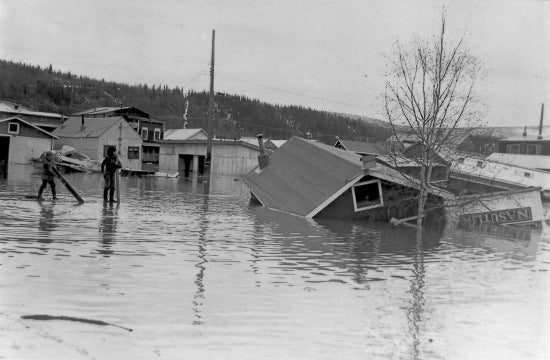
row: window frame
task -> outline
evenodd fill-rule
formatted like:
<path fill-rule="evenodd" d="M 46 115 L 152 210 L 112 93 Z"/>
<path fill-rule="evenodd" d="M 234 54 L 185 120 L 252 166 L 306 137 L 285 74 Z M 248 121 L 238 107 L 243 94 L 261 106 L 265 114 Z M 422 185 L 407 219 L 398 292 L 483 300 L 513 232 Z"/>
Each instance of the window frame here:
<path fill-rule="evenodd" d="M 8 134 L 12 134 L 17 135 L 20 133 L 20 124 L 17 122 L 8 122 Z M 10 128 L 12 125 L 16 125 L 16 129 L 17 128 L 15 131 L 11 131 Z"/>
<path fill-rule="evenodd" d="M 140 158 L 140 147 L 138 146 L 128 146 L 127 149 L 127 159 L 130 160 L 139 160 Z M 132 154 L 134 154 L 137 153 L 137 157 L 129 155 Z M 135 151 L 131 151 L 131 149 L 133 150 Z"/>
<path fill-rule="evenodd" d="M 383 194 L 380 179 L 374 179 L 372 180 L 362 181 L 355 184 L 351 187 L 353 203 L 355 212 L 376 208 L 385 206 L 384 205 Z M 358 187 L 371 184 L 373 183 L 377 183 L 379 198 L 379 204 L 372 205 L 358 208 L 357 204 L 357 200 L 355 192 L 355 188 Z"/>
<path fill-rule="evenodd" d="M 148 139 L 148 128 L 144 127 L 141 130 L 141 136 L 142 140 L 143 140 L 147 141 Z"/>
<path fill-rule="evenodd" d="M 159 128 L 155 128 L 154 130 L 154 134 L 153 139 L 154 141 L 161 140 L 160 137 L 161 139 L 161 129 Z"/>
<path fill-rule="evenodd" d="M 526 149 L 526 154 L 529 155 L 540 155 L 541 151 L 541 145 L 537 144 L 527 144 Z M 534 153 L 530 153 L 529 151 L 530 149 L 534 149 Z"/>

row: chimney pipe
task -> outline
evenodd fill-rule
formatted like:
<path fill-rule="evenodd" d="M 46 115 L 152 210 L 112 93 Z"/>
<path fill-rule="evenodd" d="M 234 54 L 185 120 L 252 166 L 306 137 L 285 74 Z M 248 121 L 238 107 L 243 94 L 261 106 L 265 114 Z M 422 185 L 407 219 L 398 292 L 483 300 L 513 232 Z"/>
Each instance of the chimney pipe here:
<path fill-rule="evenodd" d="M 84 126 L 85 125 L 84 120 L 84 115 L 81 115 L 81 126 Z"/>
<path fill-rule="evenodd" d="M 544 108 L 544 104 L 543 102 L 541 109 L 541 113 L 539 129 L 539 134 L 537 138 L 537 139 L 541 140 L 542 138 L 543 120 Z"/>
<path fill-rule="evenodd" d="M 362 164 L 363 170 L 367 170 L 376 167 L 376 157 L 377 156 L 368 154 L 361 157 Z"/>
<path fill-rule="evenodd" d="M 527 135 L 527 131 L 526 133 L 527 126 L 525 126 L 524 129 L 524 131 L 522 135 L 524 136 L 522 137 L 526 137 Z"/>

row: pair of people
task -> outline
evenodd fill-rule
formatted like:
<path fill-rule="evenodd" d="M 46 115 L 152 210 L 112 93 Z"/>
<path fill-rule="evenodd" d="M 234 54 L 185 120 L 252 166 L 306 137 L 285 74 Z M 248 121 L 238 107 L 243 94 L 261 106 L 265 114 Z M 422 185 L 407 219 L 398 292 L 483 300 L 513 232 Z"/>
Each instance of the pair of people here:
<path fill-rule="evenodd" d="M 122 167 L 122 166 L 116 154 L 116 148 L 112 146 L 107 149 L 107 155 L 101 165 L 101 171 L 104 177 L 104 186 L 103 197 L 105 201 L 114 202 L 115 182 L 115 178 L 116 170 Z M 42 184 L 39 189 L 38 198 L 41 201 L 43 192 L 49 183 L 51 190 L 53 199 L 57 199 L 56 194 L 56 187 L 54 179 L 56 168 L 54 161 L 54 151 L 47 151 L 44 156 L 42 172 Z"/>

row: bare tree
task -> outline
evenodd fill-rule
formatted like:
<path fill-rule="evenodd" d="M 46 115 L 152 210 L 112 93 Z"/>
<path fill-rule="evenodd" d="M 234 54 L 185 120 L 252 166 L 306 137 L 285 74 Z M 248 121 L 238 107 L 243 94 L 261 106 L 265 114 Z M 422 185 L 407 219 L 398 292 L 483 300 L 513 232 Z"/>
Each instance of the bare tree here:
<path fill-rule="evenodd" d="M 472 55 L 464 45 L 463 37 L 453 44 L 446 38 L 445 14 L 442 14 L 440 33 L 431 40 L 417 40 L 406 47 L 396 41 L 394 53 L 389 56 L 390 64 L 389 71 L 386 75 L 386 90 L 384 96 L 384 109 L 395 137 L 399 142 L 404 128 L 421 146 L 421 150 L 416 160 L 420 169 L 419 176 L 418 212 L 417 225 L 421 226 L 427 198 L 431 184 L 432 172 L 437 156 L 456 133 L 458 126 L 468 126 L 474 118 L 475 113 L 472 106 L 474 101 L 473 92 L 480 69 L 477 58 Z"/>

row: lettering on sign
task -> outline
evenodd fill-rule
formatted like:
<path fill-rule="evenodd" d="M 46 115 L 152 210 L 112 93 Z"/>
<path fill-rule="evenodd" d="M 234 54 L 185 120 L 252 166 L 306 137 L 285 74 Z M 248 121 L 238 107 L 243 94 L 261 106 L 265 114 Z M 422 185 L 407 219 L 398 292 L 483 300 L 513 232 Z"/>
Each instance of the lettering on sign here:
<path fill-rule="evenodd" d="M 460 215 L 459 218 L 459 224 L 468 225 L 472 226 L 484 224 L 501 224 L 519 222 L 532 220 L 532 215 L 530 206 L 523 208 L 519 208 L 479 213 Z"/>
<path fill-rule="evenodd" d="M 501 238 L 526 241 L 531 241 L 531 232 L 533 231 L 531 227 L 525 226 L 498 225 L 492 224 L 480 224 L 476 225 L 462 224 L 460 228 L 468 231 L 483 234 L 495 236 Z"/>

